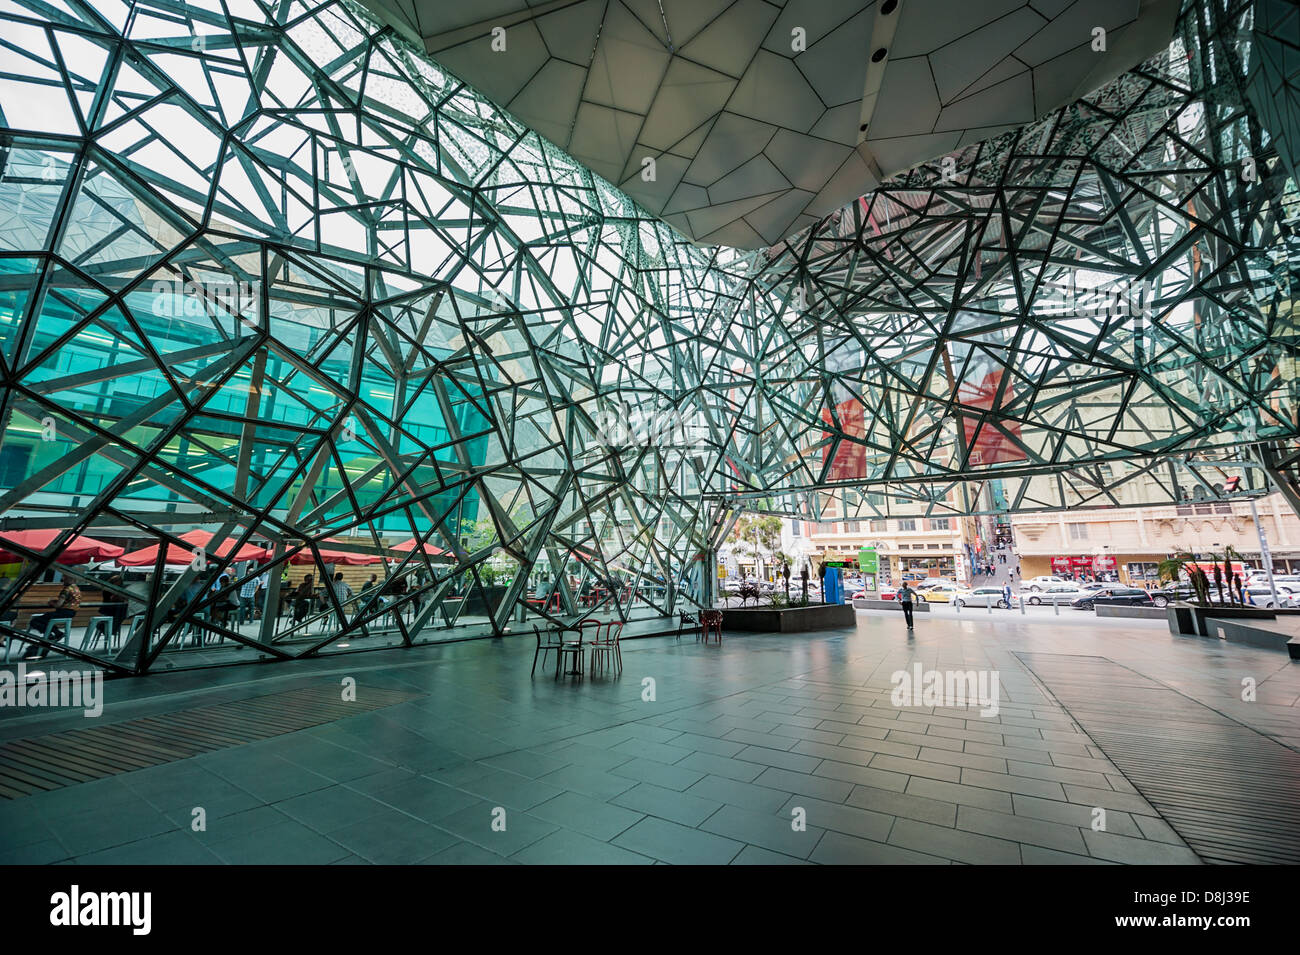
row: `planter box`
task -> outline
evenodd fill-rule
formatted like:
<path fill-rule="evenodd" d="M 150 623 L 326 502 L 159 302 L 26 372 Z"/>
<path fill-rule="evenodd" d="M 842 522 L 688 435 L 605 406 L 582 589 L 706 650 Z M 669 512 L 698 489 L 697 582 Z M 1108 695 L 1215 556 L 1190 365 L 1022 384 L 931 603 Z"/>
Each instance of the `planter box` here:
<path fill-rule="evenodd" d="M 1159 608 L 1147 606 L 1102 605 L 1095 606 L 1096 616 L 1101 617 L 1108 617 L 1154 619 L 1166 619 L 1168 608 Z"/>
<path fill-rule="evenodd" d="M 1165 609 L 1171 633 L 1204 636 L 1217 636 L 1217 632 L 1207 628 L 1206 620 L 1214 618 L 1225 620 L 1261 621 L 1277 619 L 1274 611 L 1261 608 L 1221 606 L 1202 607 L 1198 605 L 1184 604 L 1172 604 Z"/>
<path fill-rule="evenodd" d="M 856 615 L 852 606 L 845 604 L 816 604 L 808 607 L 784 608 L 727 608 L 723 610 L 723 629 L 728 631 L 793 633 L 823 630 L 853 628 L 856 624 Z"/>
<path fill-rule="evenodd" d="M 854 598 L 851 605 L 856 609 L 887 610 L 894 610 L 901 613 L 902 607 L 901 603 L 897 601 L 872 598 Z M 930 613 L 930 606 L 928 602 L 914 602 L 913 607 L 914 613 Z"/>

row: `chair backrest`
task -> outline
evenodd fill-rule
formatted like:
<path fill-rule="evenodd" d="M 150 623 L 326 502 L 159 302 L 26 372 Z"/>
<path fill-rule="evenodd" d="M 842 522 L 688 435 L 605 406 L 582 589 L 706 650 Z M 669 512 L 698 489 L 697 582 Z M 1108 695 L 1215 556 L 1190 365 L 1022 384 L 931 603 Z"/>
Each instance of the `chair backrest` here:
<path fill-rule="evenodd" d="M 713 609 L 703 611 L 700 615 L 700 622 L 703 624 L 708 624 L 712 625 L 721 623 L 723 615 L 721 611 Z"/>
<path fill-rule="evenodd" d="M 600 640 L 600 632 L 604 622 L 591 618 L 578 622 L 576 629 L 579 635 L 579 642 L 595 642 Z M 590 637 L 586 636 L 589 629 L 592 634 Z"/>
<path fill-rule="evenodd" d="M 616 620 L 607 621 L 605 633 L 605 639 L 610 642 L 619 640 L 624 623 L 622 620 Z"/>
<path fill-rule="evenodd" d="M 548 624 L 545 629 L 545 633 L 540 629 L 537 624 L 532 624 L 539 645 L 557 645 L 562 643 L 562 633 L 557 627 Z"/>

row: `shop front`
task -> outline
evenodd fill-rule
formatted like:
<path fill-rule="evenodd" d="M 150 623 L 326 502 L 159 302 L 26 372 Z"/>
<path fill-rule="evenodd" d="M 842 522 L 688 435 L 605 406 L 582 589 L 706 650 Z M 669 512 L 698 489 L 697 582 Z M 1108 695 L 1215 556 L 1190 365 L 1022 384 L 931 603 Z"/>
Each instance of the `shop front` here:
<path fill-rule="evenodd" d="M 1106 574 L 1114 574 L 1116 570 L 1116 557 L 1110 556 L 1072 555 L 1074 556 L 1056 556 L 1051 559 L 1051 574 L 1074 580 Z"/>

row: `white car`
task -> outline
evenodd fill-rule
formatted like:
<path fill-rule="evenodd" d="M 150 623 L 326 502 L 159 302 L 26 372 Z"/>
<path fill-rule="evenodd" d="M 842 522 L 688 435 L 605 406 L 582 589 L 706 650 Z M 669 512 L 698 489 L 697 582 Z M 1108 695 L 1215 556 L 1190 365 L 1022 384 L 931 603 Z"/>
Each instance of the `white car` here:
<path fill-rule="evenodd" d="M 1001 587 L 989 586 L 957 591 L 949 598 L 949 602 L 960 608 L 968 606 L 1007 608 L 1008 606 Z"/>
<path fill-rule="evenodd" d="M 1033 591 L 1041 591 L 1050 586 L 1055 585 L 1060 585 L 1069 583 L 1062 578 L 1057 576 L 1047 575 L 1039 575 L 1027 581 L 1022 585 L 1028 590 Z"/>
<path fill-rule="evenodd" d="M 1025 601 L 1030 605 L 1035 606 L 1044 604 L 1049 605 L 1054 603 L 1069 605 L 1072 600 L 1094 589 L 1101 589 L 1103 585 L 1098 585 L 1094 588 L 1082 588 L 1070 583 L 1064 583 L 1048 585 L 1040 590 L 1035 590 L 1025 596 Z"/>
<path fill-rule="evenodd" d="M 1274 602 L 1273 593 L 1265 583 L 1257 586 L 1246 586 L 1245 591 L 1248 603 L 1254 606 L 1267 609 L 1284 608 L 1292 608 L 1300 606 L 1300 583 L 1293 582 L 1283 583 L 1275 583 L 1278 602 Z"/>

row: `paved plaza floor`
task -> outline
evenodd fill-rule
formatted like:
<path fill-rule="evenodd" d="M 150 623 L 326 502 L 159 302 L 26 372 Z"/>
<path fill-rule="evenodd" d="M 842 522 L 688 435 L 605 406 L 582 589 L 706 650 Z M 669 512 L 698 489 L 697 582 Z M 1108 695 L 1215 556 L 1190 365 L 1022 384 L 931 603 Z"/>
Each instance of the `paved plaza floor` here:
<path fill-rule="evenodd" d="M 240 706 L 281 707 L 289 718 L 306 692 L 332 696 L 355 680 L 357 710 L 303 717 L 314 724 L 249 743 L 215 746 L 197 755 L 0 801 L 0 863 L 750 863 L 1189 863 L 1234 861 L 1235 826 L 1253 831 L 1249 861 L 1283 861 L 1300 850 L 1300 836 L 1277 806 L 1300 789 L 1300 668 L 1284 654 L 1171 634 L 1159 621 L 1056 622 L 1012 614 L 920 617 L 910 636 L 895 613 L 859 613 L 855 630 L 796 635 L 729 635 L 720 647 L 665 636 L 624 642 L 622 675 L 554 680 L 554 661 L 532 678 L 532 636 L 347 655 L 286 665 L 239 666 L 108 682 L 104 715 L 95 721 L 67 711 L 0 710 L 0 747 L 53 747 L 90 724 L 191 727 L 194 712 L 240 714 Z M 997 676 L 998 708 L 895 704 L 893 675 L 921 671 L 984 671 Z"/>

